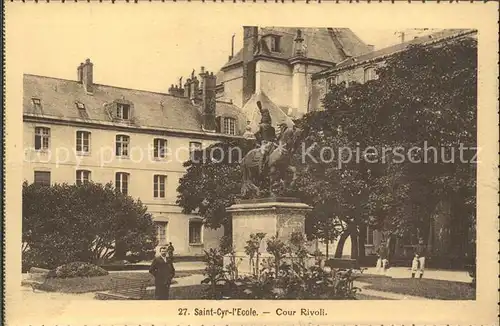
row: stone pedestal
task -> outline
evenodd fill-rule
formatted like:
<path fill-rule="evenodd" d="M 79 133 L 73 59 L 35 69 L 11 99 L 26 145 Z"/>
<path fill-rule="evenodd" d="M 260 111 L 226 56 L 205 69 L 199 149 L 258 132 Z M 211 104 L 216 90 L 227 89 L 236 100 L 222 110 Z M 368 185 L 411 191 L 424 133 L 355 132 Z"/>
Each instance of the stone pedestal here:
<path fill-rule="evenodd" d="M 267 245 L 266 241 L 270 238 L 277 235 L 279 239 L 285 242 L 289 242 L 292 233 L 296 232 L 305 233 L 305 214 L 313 208 L 301 202 L 294 198 L 263 198 L 265 199 L 243 200 L 233 205 L 226 210 L 232 214 L 232 227 L 233 233 L 232 237 L 233 245 L 236 255 L 236 263 L 240 274 L 246 274 L 251 272 L 249 257 L 245 253 L 245 246 L 246 246 L 251 234 L 262 233 L 266 234 L 261 243 L 260 252 L 261 261 L 270 258 L 266 250 Z M 229 262 L 229 257 L 225 257 L 225 266 Z"/>

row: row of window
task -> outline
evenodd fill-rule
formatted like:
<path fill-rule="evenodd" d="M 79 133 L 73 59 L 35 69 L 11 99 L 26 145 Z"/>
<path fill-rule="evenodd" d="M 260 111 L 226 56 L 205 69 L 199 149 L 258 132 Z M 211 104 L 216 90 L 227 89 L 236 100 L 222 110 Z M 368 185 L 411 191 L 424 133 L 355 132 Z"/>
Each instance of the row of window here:
<path fill-rule="evenodd" d="M 189 223 L 189 244 L 202 244 L 202 228 L 203 224 L 201 220 L 190 220 Z M 167 234 L 168 222 L 156 222 L 158 245 L 165 245 L 168 243 Z"/>
<path fill-rule="evenodd" d="M 129 104 L 119 103 L 115 103 L 116 110 L 113 114 L 113 119 L 127 121 L 131 119 L 131 109 Z M 223 128 L 220 132 L 231 135 L 236 135 L 236 119 L 229 117 L 222 117 Z M 85 104 L 80 102 L 75 102 L 76 106 L 81 117 L 87 120 L 89 117 L 85 107 Z M 37 111 L 42 112 L 42 106 L 40 98 L 32 98 L 32 102 L 36 112 Z"/>
<path fill-rule="evenodd" d="M 167 176 L 155 174 L 153 177 L 153 198 L 166 198 L 166 188 Z M 130 174 L 125 172 L 117 172 L 115 175 L 115 186 L 116 190 L 124 194 L 128 195 L 129 186 L 130 180 Z M 48 171 L 34 171 L 34 183 L 47 186 L 50 186 L 51 182 L 51 173 Z M 85 170 L 77 170 L 76 172 L 75 183 L 78 185 L 91 181 L 91 171 Z"/>
<path fill-rule="evenodd" d="M 35 127 L 35 150 L 48 150 L 50 147 L 50 128 L 44 127 Z M 91 133 L 87 131 L 76 131 L 76 151 L 81 154 L 89 154 L 91 150 Z M 118 157 L 128 157 L 130 150 L 130 136 L 126 135 L 116 135 L 115 146 L 115 155 Z M 167 139 L 159 138 L 155 138 L 153 141 L 153 157 L 157 159 L 162 159 L 166 158 L 168 152 L 167 147 Z M 199 142 L 189 142 L 189 149 L 191 151 L 201 149 L 203 145 Z M 232 127 L 229 123 L 228 127 Z M 234 129 L 234 125 L 232 125 L 233 131 Z"/>
<path fill-rule="evenodd" d="M 337 85 L 344 81 L 348 84 L 350 82 L 347 80 L 343 80 L 342 76 L 340 75 L 335 75 L 327 78 L 327 83 L 328 87 L 333 87 L 331 86 Z M 369 67 L 365 69 L 364 70 L 364 83 L 369 82 L 367 81 L 373 80 L 377 78 L 376 74 L 375 69 L 374 67 Z"/>
<path fill-rule="evenodd" d="M 131 116 L 131 109 L 129 104 L 121 103 L 116 103 L 116 111 L 114 115 L 114 119 L 125 120 L 130 120 Z M 75 104 L 79 113 L 82 118 L 87 119 L 89 118 L 88 114 L 86 110 L 85 104 L 78 101 L 76 101 Z M 32 103 L 35 111 L 42 112 L 42 104 L 40 98 L 32 97 Z"/>

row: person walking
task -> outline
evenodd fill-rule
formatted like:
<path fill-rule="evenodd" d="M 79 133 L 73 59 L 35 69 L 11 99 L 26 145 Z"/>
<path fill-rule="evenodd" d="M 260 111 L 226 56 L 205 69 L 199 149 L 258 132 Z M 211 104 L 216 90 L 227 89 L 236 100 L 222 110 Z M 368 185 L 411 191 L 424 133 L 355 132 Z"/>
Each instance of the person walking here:
<path fill-rule="evenodd" d="M 419 273 L 419 278 L 420 280 L 423 276 L 424 272 L 425 264 L 426 253 L 427 249 L 424 243 L 423 239 L 420 239 L 418 244 L 415 250 L 415 254 L 414 258 L 412 262 L 412 266 L 411 270 L 412 272 L 411 277 L 415 279 L 415 274 Z"/>
<path fill-rule="evenodd" d="M 149 273 L 153 275 L 155 279 L 155 299 L 160 300 L 169 300 L 169 290 L 173 279 L 175 275 L 175 269 L 173 263 L 173 245 L 169 251 L 164 245 L 160 249 L 160 255 L 154 258 L 149 269 Z"/>
<path fill-rule="evenodd" d="M 387 270 L 388 262 L 388 251 L 387 246 L 385 242 L 382 242 L 378 248 L 377 250 L 378 258 L 376 268 L 377 273 L 381 273 L 385 275 Z"/>

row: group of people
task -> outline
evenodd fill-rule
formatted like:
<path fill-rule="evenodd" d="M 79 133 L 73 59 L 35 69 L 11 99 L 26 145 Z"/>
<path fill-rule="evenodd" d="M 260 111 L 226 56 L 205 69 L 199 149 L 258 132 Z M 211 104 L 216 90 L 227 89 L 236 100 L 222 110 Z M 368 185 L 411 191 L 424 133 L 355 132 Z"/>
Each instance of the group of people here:
<path fill-rule="evenodd" d="M 420 280 L 423 276 L 425 267 L 426 249 L 423 240 L 420 240 L 418 245 L 416 246 L 411 266 L 411 278 L 413 278 L 417 275 Z M 382 274 L 386 274 L 390 264 L 389 259 L 389 251 L 387 245 L 383 241 L 377 250 L 378 260 L 377 258 L 376 271 Z"/>
<path fill-rule="evenodd" d="M 175 276 L 175 269 L 173 264 L 173 260 L 174 248 L 171 241 L 168 246 L 160 246 L 159 251 L 160 255 L 154 258 L 149 269 L 149 273 L 153 275 L 155 279 L 155 299 L 160 300 L 168 300 L 170 287 L 172 283 L 172 280 Z"/>

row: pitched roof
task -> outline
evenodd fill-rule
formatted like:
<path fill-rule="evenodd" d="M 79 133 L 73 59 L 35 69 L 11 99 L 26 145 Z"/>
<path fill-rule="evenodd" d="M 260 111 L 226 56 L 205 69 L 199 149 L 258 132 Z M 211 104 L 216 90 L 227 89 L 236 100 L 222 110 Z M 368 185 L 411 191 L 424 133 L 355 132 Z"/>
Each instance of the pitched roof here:
<path fill-rule="evenodd" d="M 302 32 L 307 58 L 326 62 L 334 64 L 339 62 L 350 56 L 357 56 L 371 51 L 370 47 L 366 44 L 348 28 L 307 28 L 295 27 L 291 28 L 285 27 L 262 27 L 259 31 L 259 47 L 254 55 L 264 55 L 282 59 L 289 59 L 294 56 L 293 49 L 295 36 L 299 28 Z M 272 34 L 281 36 L 280 47 L 280 53 L 270 51 L 262 40 L 262 36 Z M 223 70 L 228 67 L 242 62 L 242 49 L 237 54 L 222 67 Z"/>
<path fill-rule="evenodd" d="M 32 103 L 32 98 L 37 98 L 41 100 L 42 111 L 41 115 L 45 117 L 91 122 L 97 123 L 104 122 L 111 123 L 110 118 L 104 107 L 107 103 L 122 99 L 132 102 L 134 106 L 134 118 L 139 127 L 153 128 L 162 130 L 193 131 L 198 132 L 202 131 L 201 123 L 202 119 L 200 107 L 191 103 L 187 98 L 179 97 L 161 93 L 94 84 L 92 95 L 87 94 L 82 85 L 76 81 L 56 78 L 25 74 L 23 81 L 24 86 L 23 99 L 23 113 L 40 115 L 35 109 Z M 241 116 L 237 107 L 231 104 L 218 101 L 216 105 L 217 115 L 226 114 Z M 84 104 L 88 115 L 85 119 L 81 116 L 75 102 L 79 102 Z"/>
<path fill-rule="evenodd" d="M 294 125 L 292 119 L 283 112 L 281 108 L 272 101 L 263 91 L 259 91 L 259 92 L 252 95 L 252 96 L 244 106 L 242 110 L 245 115 L 250 122 L 249 125 L 252 132 L 257 132 L 260 124 L 261 116 L 260 112 L 257 106 L 257 101 L 260 101 L 263 107 L 268 109 L 271 116 L 272 121 L 272 125 L 277 129 L 278 125 L 284 122 L 290 127 Z"/>
<path fill-rule="evenodd" d="M 384 48 L 347 59 L 339 63 L 334 67 L 318 73 L 314 75 L 321 75 L 336 71 L 345 69 L 349 67 L 362 64 L 372 60 L 381 59 L 389 55 L 405 50 L 408 46 L 413 45 L 431 43 L 438 42 L 448 38 L 457 37 L 466 34 L 475 32 L 473 30 L 467 29 L 446 29 L 441 31 L 420 37 L 411 40 L 406 42 L 400 43 Z"/>
<path fill-rule="evenodd" d="M 231 66 L 235 64 L 241 63 L 243 58 L 243 49 L 240 49 L 223 67 L 220 69 L 223 69 L 227 67 Z"/>

